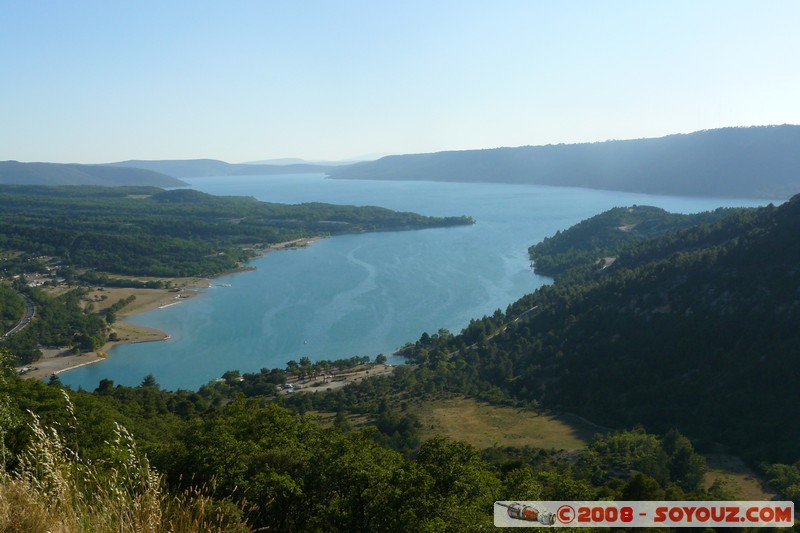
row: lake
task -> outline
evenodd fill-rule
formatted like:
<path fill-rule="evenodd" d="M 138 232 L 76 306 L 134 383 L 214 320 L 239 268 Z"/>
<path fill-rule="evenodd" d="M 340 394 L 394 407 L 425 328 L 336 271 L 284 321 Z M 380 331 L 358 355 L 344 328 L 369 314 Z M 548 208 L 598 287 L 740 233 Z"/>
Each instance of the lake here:
<path fill-rule="evenodd" d="M 260 200 L 283 203 L 323 202 L 354 205 L 372 205 L 436 216 L 470 215 L 477 221 L 473 226 L 338 236 L 321 240 L 306 248 L 269 253 L 251 262 L 256 270 L 215 279 L 215 286 L 181 304 L 130 317 L 130 322 L 161 329 L 172 335 L 169 341 L 117 346 L 106 361 L 59 374 L 63 383 L 92 391 L 104 377 L 118 384 L 136 386 L 150 372 L 164 389 L 195 389 L 232 369 L 248 372 L 283 366 L 306 355 L 313 360 L 389 354 L 405 343 L 443 328 L 458 333 L 471 319 L 489 315 L 551 280 L 532 273 L 527 247 L 592 215 L 617 206 L 654 205 L 674 212 L 691 213 L 722 207 L 765 205 L 763 200 L 672 197 L 572 188 L 503 184 L 331 180 L 320 174 L 300 175 L 187 178 L 193 189 L 219 195 L 254 196 Z"/>

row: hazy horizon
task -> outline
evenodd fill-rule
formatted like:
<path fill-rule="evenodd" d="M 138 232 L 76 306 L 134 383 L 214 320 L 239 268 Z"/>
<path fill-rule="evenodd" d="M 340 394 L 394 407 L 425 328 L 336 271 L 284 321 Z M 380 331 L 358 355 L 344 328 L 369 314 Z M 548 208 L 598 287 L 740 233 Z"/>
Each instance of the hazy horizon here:
<path fill-rule="evenodd" d="M 277 166 L 298 164 L 342 166 L 362 162 L 375 161 L 382 158 L 392 156 L 415 155 L 411 153 L 398 153 L 369 154 L 358 157 L 335 160 L 315 160 L 298 157 L 278 157 L 260 160 L 244 161 L 228 161 L 214 157 L 202 157 L 181 159 L 168 157 L 156 160 L 133 158 L 111 161 L 78 162 L 74 161 L 25 161 L 13 160 L 18 162 L 27 163 L 85 164 L 93 165 L 116 164 L 127 161 L 200 161 L 204 160 L 219 161 L 234 165 L 273 165 Z M 580 144 L 591 144 L 618 141 L 629 141 L 655 139 L 655 137 L 643 138 L 632 139 L 608 139 L 601 141 L 584 141 L 580 143 L 547 143 L 534 146 L 546 146 Z M 534 145 L 517 146 L 479 147 L 451 150 L 440 150 L 428 152 L 418 152 L 414 154 L 466 151 L 489 150 L 500 148 L 517 148 Z M 753 125 L 721 127 L 716 129 L 788 126 L 795 126 L 800 124 L 766 124 L 764 125 Z M 672 133 L 661 137 L 667 137 L 675 135 L 688 135 L 701 132 L 706 130 Z"/>

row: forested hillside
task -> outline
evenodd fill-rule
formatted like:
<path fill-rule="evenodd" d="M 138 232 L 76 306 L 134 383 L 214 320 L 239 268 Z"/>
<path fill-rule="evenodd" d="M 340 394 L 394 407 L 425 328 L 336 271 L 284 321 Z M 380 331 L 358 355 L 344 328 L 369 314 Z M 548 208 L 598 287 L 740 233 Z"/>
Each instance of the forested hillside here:
<path fill-rule="evenodd" d="M 359 232 L 415 229 L 472 223 L 469 217 L 436 218 L 372 207 L 337 206 L 326 204 L 287 205 L 261 202 L 251 198 L 214 196 L 192 190 L 171 190 L 143 187 L 44 187 L 0 186 L 0 249 L 54 257 L 66 266 L 90 268 L 112 273 L 157 276 L 181 276 L 212 275 L 232 269 L 253 255 L 245 246 L 263 245 L 307 237 Z"/>
<path fill-rule="evenodd" d="M 470 392 L 495 389 L 495 395 L 575 413 L 612 428 L 639 424 L 658 432 L 674 426 L 701 442 L 705 449 L 731 449 L 755 461 L 797 461 L 800 436 L 800 390 L 792 378 L 800 374 L 800 242 L 800 196 L 778 207 L 736 211 L 725 218 L 635 242 L 620 249 L 613 264 L 597 263 L 607 252 L 585 255 L 586 268 L 573 268 L 570 273 L 511 306 L 508 311 L 473 323 L 462 335 L 442 338 L 427 337 L 408 349 L 415 361 L 432 368 L 462 369 L 451 379 Z M 566 231 L 551 241 L 551 250 L 566 242 L 574 232 Z"/>
<path fill-rule="evenodd" d="M 673 195 L 785 199 L 800 191 L 800 125 L 718 129 L 652 139 L 620 140 L 584 144 L 533 146 L 390 156 L 331 170 L 331 177 L 346 179 L 408 180 L 517 183 L 579 187 Z"/>
<path fill-rule="evenodd" d="M 659 208 L 647 206 L 632 206 L 621 208 L 615 208 L 585 220 L 530 247 L 529 252 L 536 273 L 553 277 L 562 277 L 573 268 L 598 270 L 606 268 L 611 265 L 620 251 L 633 243 L 679 229 L 706 222 L 711 222 L 731 215 L 737 210 L 720 208 L 714 211 L 688 215 L 671 213 Z"/>
<path fill-rule="evenodd" d="M 95 165 L 40 163 L 22 163 L 15 161 L 0 162 L 0 184 L 40 185 L 57 186 L 63 185 L 136 186 L 175 187 L 186 186 L 185 182 L 159 172 L 137 168 L 119 168 L 107 165 Z"/>
<path fill-rule="evenodd" d="M 17 292 L 4 284 L 0 284 L 0 335 L 12 329 L 19 321 L 22 318 L 25 311 L 25 303 Z"/>
<path fill-rule="evenodd" d="M 86 290 L 76 288 L 57 297 L 49 296 L 40 288 L 16 287 L 24 292 L 36 306 L 38 316 L 22 331 L 3 340 L 2 347 L 13 354 L 16 365 L 28 364 L 39 358 L 41 354 L 39 347 L 44 346 L 70 346 L 76 351 L 90 351 L 98 349 L 107 342 L 107 322 L 104 316 L 84 310 L 81 304 L 81 298 Z M 22 306 L 17 317 L 21 318 L 24 307 L 21 296 L 8 289 Z M 6 305 L 13 302 L 10 295 L 6 301 L 0 300 L 0 305 Z M 0 307 L 4 315 L 10 310 L 6 307 Z"/>

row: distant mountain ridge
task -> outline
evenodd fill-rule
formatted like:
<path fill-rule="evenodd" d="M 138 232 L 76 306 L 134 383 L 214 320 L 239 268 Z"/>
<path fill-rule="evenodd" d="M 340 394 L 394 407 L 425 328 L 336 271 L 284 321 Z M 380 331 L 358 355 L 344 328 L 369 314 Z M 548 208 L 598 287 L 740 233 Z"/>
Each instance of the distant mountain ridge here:
<path fill-rule="evenodd" d="M 92 185 L 111 186 L 128 185 L 166 187 L 175 187 L 186 186 L 186 183 L 174 177 L 151 170 L 132 168 L 123 168 L 105 165 L 66 164 L 33 162 L 25 163 L 14 161 L 1 161 L 0 166 L 0 184 L 43 185 Z"/>
<path fill-rule="evenodd" d="M 323 166 L 339 166 L 350 165 L 364 160 L 329 161 L 315 160 L 307 160 L 300 158 L 276 158 L 278 159 L 273 159 L 253 161 L 248 161 L 242 164 L 251 165 L 286 165 L 305 164 Z"/>
<path fill-rule="evenodd" d="M 235 164 L 213 159 L 191 159 L 187 160 L 131 160 L 111 163 L 106 166 L 144 169 L 162 173 L 177 178 L 243 175 L 263 175 L 313 173 L 327 173 L 337 166 L 331 165 L 321 165 L 306 163 L 301 163 L 281 165 L 277 164 L 253 164 L 249 163 Z"/>
<path fill-rule="evenodd" d="M 559 186 L 567 186 L 668 195 L 786 199 L 800 191 L 800 125 L 783 125 L 716 129 L 649 139 L 613 141 L 580 144 L 533 146 L 444 152 L 393 156 L 333 169 L 331 178 L 349 179 L 519 183 Z"/>

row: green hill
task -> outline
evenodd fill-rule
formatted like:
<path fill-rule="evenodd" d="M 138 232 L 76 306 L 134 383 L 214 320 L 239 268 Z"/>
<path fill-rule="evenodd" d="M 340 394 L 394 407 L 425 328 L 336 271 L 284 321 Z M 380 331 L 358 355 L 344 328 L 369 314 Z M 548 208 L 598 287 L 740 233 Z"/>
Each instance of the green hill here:
<path fill-rule="evenodd" d="M 443 373 L 442 361 L 447 361 L 446 379 L 460 390 L 495 400 L 506 398 L 579 414 L 603 426 L 622 428 L 642 424 L 649 430 L 660 431 L 675 427 L 697 440 L 706 450 L 725 449 L 738 452 L 753 461 L 796 461 L 800 456 L 800 390 L 792 376 L 800 376 L 800 238 L 800 200 L 800 195 L 779 207 L 732 211 L 728 216 L 650 238 L 640 238 L 616 249 L 614 264 L 598 266 L 597 248 L 589 234 L 581 236 L 588 253 L 575 256 L 574 264 L 550 286 L 544 287 L 509 307 L 507 312 L 473 322 L 460 336 L 425 336 L 408 350 L 413 360 Z M 553 238 L 549 250 L 563 249 L 578 230 L 569 230 Z M 600 241 L 604 230 L 602 224 L 589 224 Z M 598 220 L 614 217 L 607 213 Z"/>
<path fill-rule="evenodd" d="M 530 257 L 534 264 L 536 273 L 553 277 L 565 275 L 571 268 L 601 270 L 611 265 L 622 249 L 631 244 L 672 231 L 698 224 L 716 221 L 732 214 L 738 210 L 721 208 L 714 211 L 688 215 L 671 213 L 659 208 L 648 206 L 632 206 L 621 208 L 615 208 L 583 221 L 568 229 L 544 240 L 529 248 Z"/>
<path fill-rule="evenodd" d="M 104 165 L 61 164 L 51 163 L 22 163 L 15 161 L 0 162 L 0 184 L 41 185 L 89 185 L 116 186 L 131 185 L 135 186 L 178 187 L 188 185 L 184 182 L 171 176 L 150 170 L 131 168 L 121 168 Z"/>
<path fill-rule="evenodd" d="M 558 186 L 568 186 L 669 195 L 786 199 L 800 190 L 800 125 L 778 126 L 718 129 L 651 139 L 626 140 L 581 144 L 534 146 L 391 156 L 331 170 L 331 177 L 346 179 L 406 180 L 425 180 L 459 182 L 525 183 Z"/>

